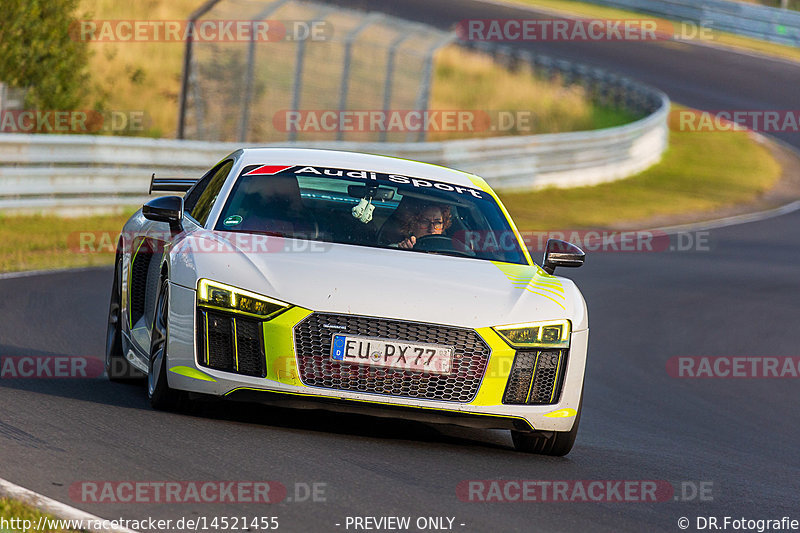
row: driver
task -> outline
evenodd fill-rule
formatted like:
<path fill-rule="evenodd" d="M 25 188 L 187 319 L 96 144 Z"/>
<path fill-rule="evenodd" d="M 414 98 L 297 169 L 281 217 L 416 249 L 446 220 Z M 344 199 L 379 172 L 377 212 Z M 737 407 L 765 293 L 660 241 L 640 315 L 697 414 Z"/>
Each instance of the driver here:
<path fill-rule="evenodd" d="M 398 247 L 404 249 L 410 249 L 414 247 L 418 238 L 428 235 L 440 235 L 451 226 L 451 210 L 449 206 L 432 203 L 422 203 L 424 204 L 415 205 L 404 219 L 401 228 L 403 234 L 408 236 L 397 244 Z"/>

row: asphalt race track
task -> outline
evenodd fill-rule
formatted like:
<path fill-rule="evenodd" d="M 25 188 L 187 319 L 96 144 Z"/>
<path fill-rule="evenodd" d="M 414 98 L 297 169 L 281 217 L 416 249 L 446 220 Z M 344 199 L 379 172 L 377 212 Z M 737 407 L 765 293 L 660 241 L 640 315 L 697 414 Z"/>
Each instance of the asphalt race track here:
<path fill-rule="evenodd" d="M 696 532 L 696 517 L 764 519 L 800 518 L 800 425 L 798 379 L 678 379 L 667 374 L 667 360 L 677 356 L 797 356 L 800 343 L 800 212 L 762 221 L 716 229 L 704 235 L 708 249 L 652 253 L 594 253 L 582 269 L 563 272 L 577 281 L 588 303 L 592 325 L 583 417 L 577 444 L 567 458 L 546 458 L 515 453 L 508 433 L 229 403 L 202 404 L 184 415 L 157 412 L 148 407 L 143 386 L 113 384 L 102 378 L 78 380 L 3 379 L 0 383 L 0 477 L 100 516 L 132 519 L 231 516 L 278 516 L 281 531 L 344 531 L 347 516 L 404 516 L 419 517 L 455 517 L 453 530 L 475 532 L 536 531 L 680 531 L 677 520 L 686 516 Z M 540 43 L 542 51 L 612 68 L 664 89 L 674 101 L 705 109 L 797 109 L 800 66 L 705 47 L 610 43 L 578 44 Z M 112 269 L 95 269 L 0 280 L 0 355 L 90 356 L 102 360 Z M 288 487 L 288 499 L 276 505 L 86 503 L 70 494 L 70 485 L 84 481 L 274 480 Z M 658 502 L 471 502 L 459 500 L 455 489 L 463 480 L 660 480 L 675 486 L 674 497 Z M 370 2 L 375 7 L 445 27 L 464 18 L 521 18 L 522 12 L 461 0 Z M 317 483 L 318 501 L 303 500 L 306 485 Z M 800 134 L 785 134 L 783 140 L 800 147 Z M 338 2 L 358 6 L 367 2 Z"/>

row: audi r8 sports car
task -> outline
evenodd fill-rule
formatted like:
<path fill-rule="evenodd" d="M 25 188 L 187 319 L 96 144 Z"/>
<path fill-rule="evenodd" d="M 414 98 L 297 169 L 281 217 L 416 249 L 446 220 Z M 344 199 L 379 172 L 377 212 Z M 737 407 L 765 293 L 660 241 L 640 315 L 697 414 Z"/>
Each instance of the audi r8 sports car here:
<path fill-rule="evenodd" d="M 581 266 L 585 256 L 579 248 L 561 241 L 549 241 L 541 267 L 535 264 L 503 205 L 482 177 L 438 166 L 380 156 L 323 150 L 254 148 L 238 150 L 223 159 L 198 180 L 153 178 L 150 191 L 186 193 L 152 199 L 126 223 L 119 238 L 108 322 L 106 372 L 113 381 L 147 374 L 147 394 L 154 408 L 167 409 L 202 395 L 307 408 L 346 411 L 476 427 L 510 429 L 516 449 L 529 452 L 564 456 L 573 446 L 580 418 L 588 333 L 586 303 L 573 281 L 552 275 L 557 266 Z"/>

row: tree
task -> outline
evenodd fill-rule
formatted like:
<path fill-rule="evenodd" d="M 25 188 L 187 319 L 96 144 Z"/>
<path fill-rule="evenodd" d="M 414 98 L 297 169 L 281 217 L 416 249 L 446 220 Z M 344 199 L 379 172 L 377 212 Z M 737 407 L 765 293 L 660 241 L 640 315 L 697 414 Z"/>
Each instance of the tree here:
<path fill-rule="evenodd" d="M 2 0 L 0 31 L 0 81 L 12 86 L 26 89 L 25 104 L 27 108 L 62 110 L 73 109 L 79 106 L 87 93 L 88 76 L 88 43 L 71 37 L 70 28 L 77 5 L 77 0 Z"/>

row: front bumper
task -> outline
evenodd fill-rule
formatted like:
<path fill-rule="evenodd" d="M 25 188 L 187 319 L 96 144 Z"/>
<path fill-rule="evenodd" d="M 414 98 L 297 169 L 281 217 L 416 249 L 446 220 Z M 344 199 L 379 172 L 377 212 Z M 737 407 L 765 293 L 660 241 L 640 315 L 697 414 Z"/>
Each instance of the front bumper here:
<path fill-rule="evenodd" d="M 491 349 L 485 372 L 474 396 L 467 402 L 447 401 L 307 386 L 301 378 L 294 349 L 293 328 L 313 312 L 296 306 L 264 324 L 264 346 L 266 357 L 264 376 L 250 376 L 221 371 L 198 364 L 198 350 L 196 344 L 197 307 L 195 290 L 173 285 L 171 291 L 168 357 L 168 384 L 176 389 L 237 399 L 305 408 L 325 409 L 484 428 L 513 429 L 520 431 L 569 431 L 573 425 L 581 397 L 589 330 L 573 331 L 560 396 L 556 403 L 544 405 L 507 405 L 502 402 L 516 353 L 489 326 L 474 330 Z"/>

